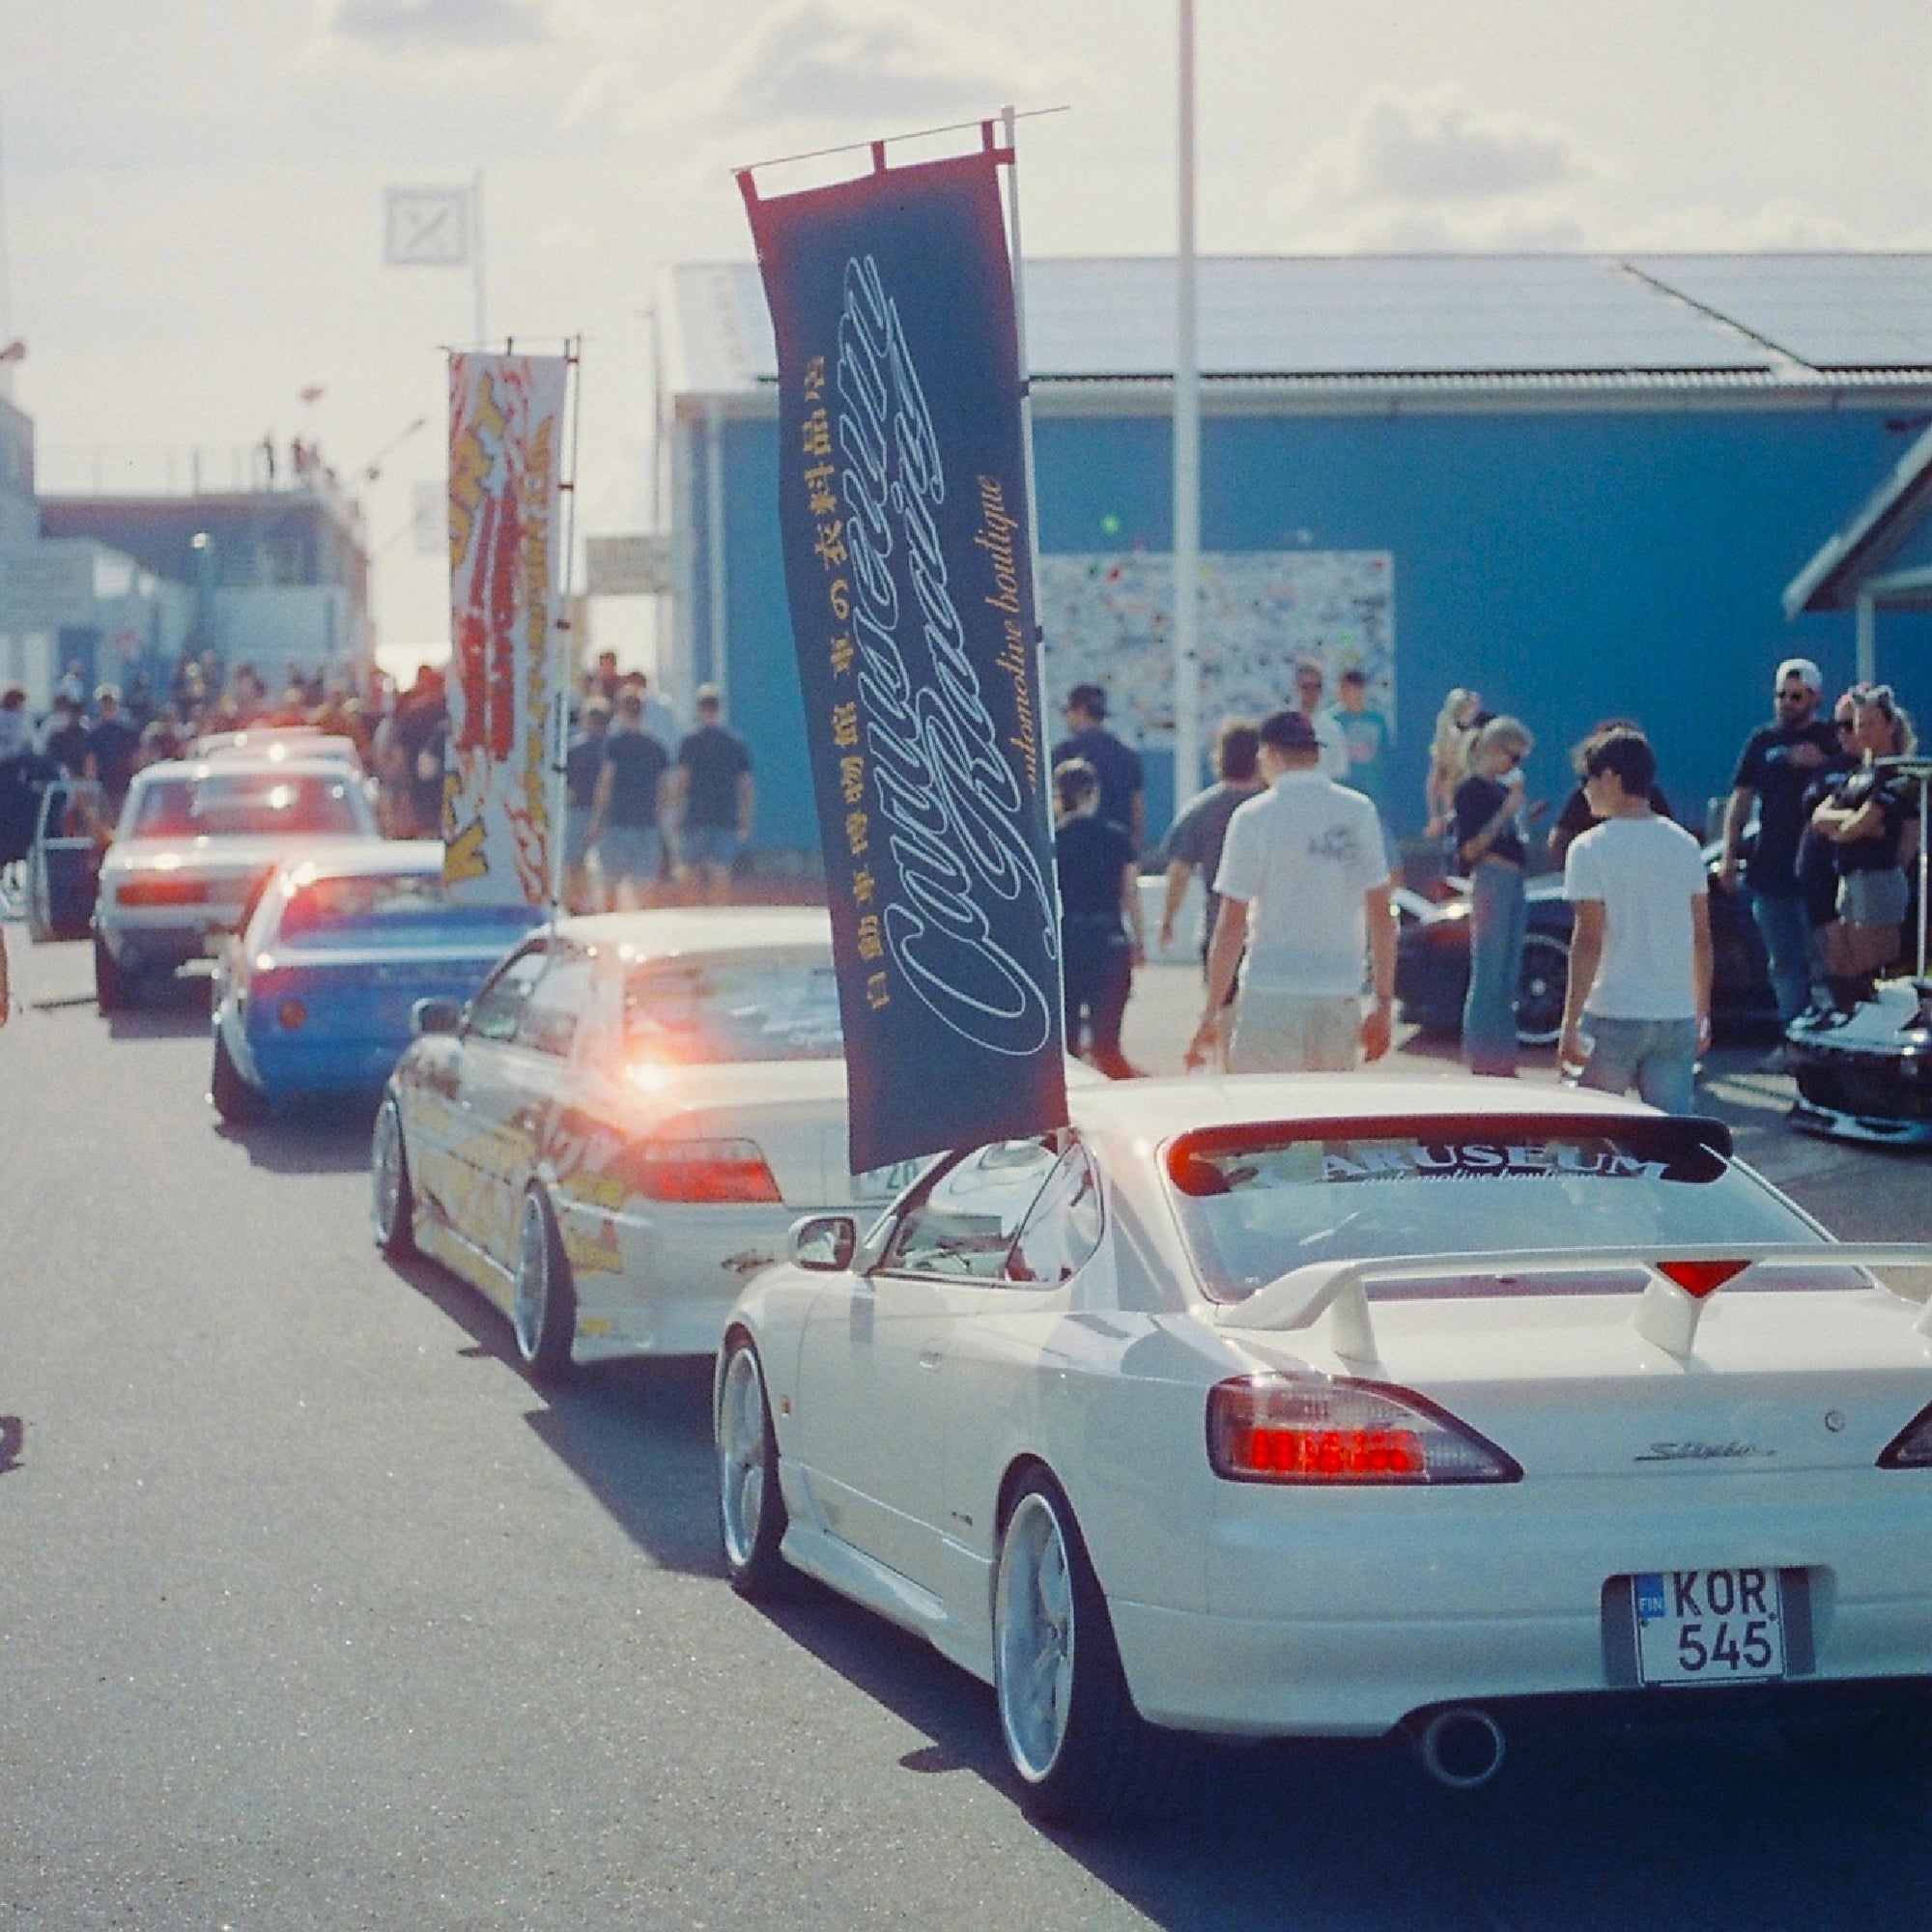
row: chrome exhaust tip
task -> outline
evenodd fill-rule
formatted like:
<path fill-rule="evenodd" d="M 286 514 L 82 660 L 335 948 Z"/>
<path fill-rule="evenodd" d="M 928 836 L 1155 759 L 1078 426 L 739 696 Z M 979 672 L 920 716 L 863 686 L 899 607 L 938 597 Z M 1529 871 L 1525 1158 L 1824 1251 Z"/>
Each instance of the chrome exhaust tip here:
<path fill-rule="evenodd" d="M 1447 1788 L 1466 1791 L 1481 1787 L 1493 1779 L 1505 1757 L 1505 1738 L 1500 1725 L 1488 1712 L 1472 1707 L 1452 1707 L 1434 1712 L 1416 1734 L 1416 1747 L 1421 1763 L 1429 1776 Z"/>

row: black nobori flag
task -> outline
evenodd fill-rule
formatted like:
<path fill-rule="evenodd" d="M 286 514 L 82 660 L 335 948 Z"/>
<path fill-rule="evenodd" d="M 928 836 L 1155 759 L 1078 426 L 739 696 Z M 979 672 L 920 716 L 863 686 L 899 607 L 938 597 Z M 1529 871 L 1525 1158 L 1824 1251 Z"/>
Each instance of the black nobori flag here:
<path fill-rule="evenodd" d="M 1038 1132 L 1065 1122 L 1057 896 L 1046 792 L 1013 297 L 994 151 L 779 197 L 747 196 L 779 352 L 781 534 L 832 917 L 851 1098 L 850 1160 L 855 1173 L 949 1148 Z"/>

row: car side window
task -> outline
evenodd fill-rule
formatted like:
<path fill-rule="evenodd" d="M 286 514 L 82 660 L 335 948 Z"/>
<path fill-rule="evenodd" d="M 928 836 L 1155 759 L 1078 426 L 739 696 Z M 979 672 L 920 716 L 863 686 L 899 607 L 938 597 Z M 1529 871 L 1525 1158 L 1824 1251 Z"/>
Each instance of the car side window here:
<path fill-rule="evenodd" d="M 518 1043 L 553 1057 L 567 1058 L 572 1051 L 579 1028 L 590 1002 L 593 980 L 591 963 L 585 954 L 573 949 L 558 952 L 524 1006 L 516 1030 Z"/>
<path fill-rule="evenodd" d="M 519 952 L 493 975 L 470 1003 L 465 1029 L 467 1034 L 486 1039 L 507 1041 L 514 1038 L 522 1010 L 547 961 L 547 950 L 542 942 Z"/>
<path fill-rule="evenodd" d="M 1007 1268 L 1009 1280 L 1053 1287 L 1069 1279 L 1098 1248 L 1102 1227 L 1098 1179 L 1085 1151 L 1077 1143 L 1066 1151 L 1032 1207 L 1014 1243 Z"/>
<path fill-rule="evenodd" d="M 1053 1146 L 1037 1139 L 998 1142 L 978 1150 L 941 1173 L 900 1219 L 882 1265 L 884 1271 L 993 1280 L 1004 1278 L 1013 1241 L 1057 1160 Z"/>

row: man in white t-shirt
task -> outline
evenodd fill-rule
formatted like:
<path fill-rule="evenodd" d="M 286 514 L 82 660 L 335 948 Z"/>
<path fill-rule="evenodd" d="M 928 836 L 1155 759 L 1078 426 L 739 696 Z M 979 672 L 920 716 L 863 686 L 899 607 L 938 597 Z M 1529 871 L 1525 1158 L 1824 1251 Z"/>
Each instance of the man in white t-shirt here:
<path fill-rule="evenodd" d="M 1565 895 L 1576 910 L 1559 1065 L 1581 1066 L 1580 1085 L 1619 1094 L 1634 1086 L 1644 1101 L 1675 1115 L 1691 1113 L 1696 1054 L 1708 1043 L 1712 957 L 1706 876 L 1699 846 L 1687 831 L 1653 811 L 1648 796 L 1656 775 L 1655 753 L 1639 730 L 1620 727 L 1595 740 L 1585 756 L 1583 782 L 1589 809 L 1604 821 L 1576 838 L 1565 859 Z"/>
<path fill-rule="evenodd" d="M 1221 901 L 1208 952 L 1206 1006 L 1189 1056 L 1205 1056 L 1212 1048 L 1223 1005 L 1240 964 L 1240 981 L 1228 1058 L 1231 1072 L 1345 1071 L 1356 1065 L 1358 1046 L 1369 1061 L 1387 1053 L 1392 1034 L 1395 936 L 1390 911 L 1390 882 L 1378 818 L 1370 801 L 1322 775 L 1315 729 L 1301 710 L 1272 712 L 1260 725 L 1260 764 L 1269 788 L 1237 809 L 1230 820 L 1213 887 Z M 1362 1011 L 1365 952 L 1372 968 L 1374 1005 Z"/>

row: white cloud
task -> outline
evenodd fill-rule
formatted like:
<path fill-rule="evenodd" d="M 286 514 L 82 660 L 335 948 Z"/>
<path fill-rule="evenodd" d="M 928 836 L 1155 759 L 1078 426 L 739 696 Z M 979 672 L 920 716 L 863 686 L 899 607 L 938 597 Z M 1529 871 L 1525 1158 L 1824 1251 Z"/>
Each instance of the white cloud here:
<path fill-rule="evenodd" d="M 553 38 L 545 0 L 334 0 L 325 20 L 328 33 L 376 52 L 412 55 L 499 51 L 544 44 Z"/>
<path fill-rule="evenodd" d="M 864 133 L 983 114 L 1005 102 L 1043 103 L 1089 77 L 1072 62 L 1049 60 L 984 33 L 965 33 L 907 0 L 783 0 L 764 12 L 751 30 L 709 70 L 685 87 L 643 102 L 638 117 L 642 124 L 696 123 L 719 134 L 814 125 L 855 128 Z"/>

